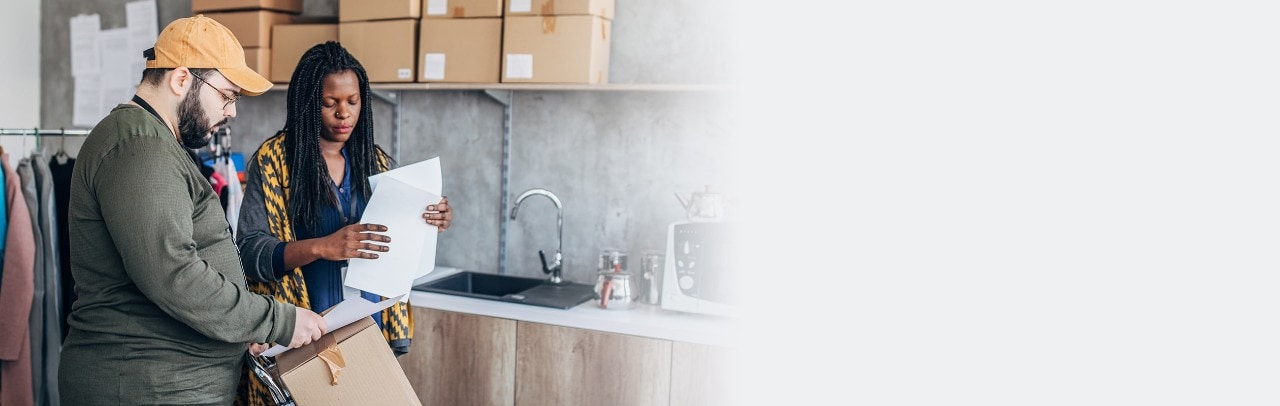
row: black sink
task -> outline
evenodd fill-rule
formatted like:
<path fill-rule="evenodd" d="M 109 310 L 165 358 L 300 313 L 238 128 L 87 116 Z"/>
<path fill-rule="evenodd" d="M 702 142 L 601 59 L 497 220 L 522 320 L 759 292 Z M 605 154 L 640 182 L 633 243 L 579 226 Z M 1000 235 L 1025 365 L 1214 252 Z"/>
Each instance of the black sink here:
<path fill-rule="evenodd" d="M 567 309 L 574 307 L 594 297 L 593 286 L 584 284 L 568 282 L 556 283 L 541 279 L 464 271 L 440 279 L 414 286 L 414 290 L 491 300 L 552 308 Z"/>

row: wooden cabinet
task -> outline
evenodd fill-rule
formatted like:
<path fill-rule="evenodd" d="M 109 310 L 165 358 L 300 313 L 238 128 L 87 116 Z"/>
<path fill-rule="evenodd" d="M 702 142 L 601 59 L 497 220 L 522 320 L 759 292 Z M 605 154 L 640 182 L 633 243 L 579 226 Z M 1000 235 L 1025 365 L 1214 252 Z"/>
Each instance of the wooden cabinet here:
<path fill-rule="evenodd" d="M 513 406 L 575 405 L 711 406 L 734 404 L 728 396 L 727 384 L 736 358 L 726 348 L 506 319 L 415 307 L 413 313 L 415 324 L 415 339 L 410 352 L 399 359 L 411 384 L 424 405 L 490 405 Z"/>
<path fill-rule="evenodd" d="M 423 405 L 494 405 L 509 406 L 515 404 L 516 322 L 512 320 L 413 307 L 414 339 L 409 353 L 400 357 L 400 364 Z"/>
<path fill-rule="evenodd" d="M 614 406 L 637 405 L 668 405 L 670 394 L 671 341 L 518 321 L 516 369 L 516 405 L 609 405 Z"/>
<path fill-rule="evenodd" d="M 720 347 L 681 342 L 673 342 L 672 351 L 670 406 L 707 406 L 741 404 L 740 400 L 731 398 L 730 383 L 736 379 L 734 374 L 741 370 L 734 364 L 738 358 L 730 350 Z"/>

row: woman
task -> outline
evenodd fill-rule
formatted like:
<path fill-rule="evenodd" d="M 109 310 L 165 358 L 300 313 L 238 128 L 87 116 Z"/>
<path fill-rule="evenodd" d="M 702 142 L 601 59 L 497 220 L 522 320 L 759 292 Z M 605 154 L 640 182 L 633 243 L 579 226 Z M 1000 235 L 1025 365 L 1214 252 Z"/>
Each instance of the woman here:
<path fill-rule="evenodd" d="M 378 258 L 377 252 L 386 252 L 388 239 L 385 225 L 357 223 L 372 193 L 367 177 L 388 170 L 394 163 L 375 143 L 369 81 L 361 64 L 337 42 L 330 41 L 310 48 L 300 60 L 292 76 L 287 95 L 287 118 L 283 130 L 263 143 L 248 164 L 245 190 L 236 239 L 251 290 L 272 295 L 277 299 L 320 312 L 343 300 L 342 268 L 348 258 Z M 412 320 L 407 303 L 398 303 L 374 317 L 396 354 L 407 353 L 412 337 Z M 446 197 L 436 203 L 424 202 L 423 219 L 443 232 L 451 223 L 453 216 Z M 237 403 L 256 405 L 271 403 L 268 391 L 248 372 Z M 361 296 L 379 302 L 379 297 L 362 291 Z"/>

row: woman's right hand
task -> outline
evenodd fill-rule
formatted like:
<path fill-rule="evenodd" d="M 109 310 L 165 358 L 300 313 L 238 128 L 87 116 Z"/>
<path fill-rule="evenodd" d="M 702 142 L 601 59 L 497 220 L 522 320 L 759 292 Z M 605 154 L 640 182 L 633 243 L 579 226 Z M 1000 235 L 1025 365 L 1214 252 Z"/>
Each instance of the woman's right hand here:
<path fill-rule="evenodd" d="M 389 246 L 374 244 L 369 242 L 390 243 L 390 237 L 378 233 L 388 231 L 386 226 L 375 224 L 353 224 L 344 227 L 332 234 L 321 238 L 318 242 L 316 252 L 324 259 L 334 261 L 340 261 L 352 258 L 375 259 L 379 256 L 373 252 L 388 252 Z"/>

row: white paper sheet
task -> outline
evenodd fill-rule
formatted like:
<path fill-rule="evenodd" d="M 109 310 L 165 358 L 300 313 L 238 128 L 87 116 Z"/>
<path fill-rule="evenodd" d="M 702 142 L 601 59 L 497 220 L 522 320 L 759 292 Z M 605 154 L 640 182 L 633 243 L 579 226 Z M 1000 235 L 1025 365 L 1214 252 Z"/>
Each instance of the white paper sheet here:
<path fill-rule="evenodd" d="M 348 298 L 331 308 L 323 317 L 326 321 L 327 329 L 326 334 L 364 318 L 369 317 L 403 299 L 407 299 L 407 295 L 403 297 L 394 297 L 375 303 L 360 297 Z M 273 357 L 288 351 L 289 347 L 275 344 L 260 355 Z"/>
<path fill-rule="evenodd" d="M 98 49 L 98 36 L 101 25 L 100 16 L 96 14 L 77 15 L 70 19 L 70 59 L 73 77 L 99 74 L 100 60 Z"/>
<path fill-rule="evenodd" d="M 411 290 L 413 280 L 434 270 L 436 240 L 438 228 L 426 223 L 421 217 L 426 205 L 439 201 L 439 195 L 410 185 L 393 176 L 381 180 L 359 222 L 385 225 L 388 229 L 385 233 L 390 239 L 388 252 L 377 253 L 380 257 L 376 259 L 353 258 L 348 261 L 347 275 L 344 285 L 386 297 L 403 295 Z"/>
<path fill-rule="evenodd" d="M 104 118 L 117 104 L 129 102 L 134 93 L 142 71 L 130 72 L 130 64 L 127 56 L 134 53 L 129 50 L 128 31 L 125 27 L 113 29 L 101 30 L 98 38 L 100 44 L 99 48 L 101 57 L 100 66 L 101 103 L 98 118 Z"/>
<path fill-rule="evenodd" d="M 102 110 L 101 85 L 97 74 L 87 74 L 74 77 L 74 99 L 72 124 L 78 126 L 93 127 L 104 117 L 100 115 Z"/>
<path fill-rule="evenodd" d="M 131 71 L 136 72 L 140 75 L 142 69 L 145 65 L 145 59 L 142 55 L 143 51 L 152 47 L 158 35 L 158 24 L 155 0 L 143 0 L 141 1 L 133 1 L 126 4 L 126 17 L 128 32 L 128 54 L 126 59 L 131 65 Z"/>
<path fill-rule="evenodd" d="M 427 191 L 437 195 L 442 195 L 442 181 L 440 161 L 439 157 L 429 159 L 397 168 L 393 170 L 370 176 L 369 180 L 371 188 L 376 192 L 380 180 L 386 178 L 395 178 L 413 187 Z M 438 199 L 429 203 L 437 203 Z"/>
<path fill-rule="evenodd" d="M 388 297 L 404 295 L 411 290 L 413 281 L 434 271 L 438 228 L 427 223 L 420 217 L 427 205 L 437 203 L 441 198 L 443 184 L 439 157 L 429 159 L 372 176 L 369 180 L 373 193 L 359 223 L 381 224 L 388 227 L 386 234 L 391 240 L 388 252 L 380 253 L 378 259 L 350 259 L 344 281 L 345 286 Z"/>

